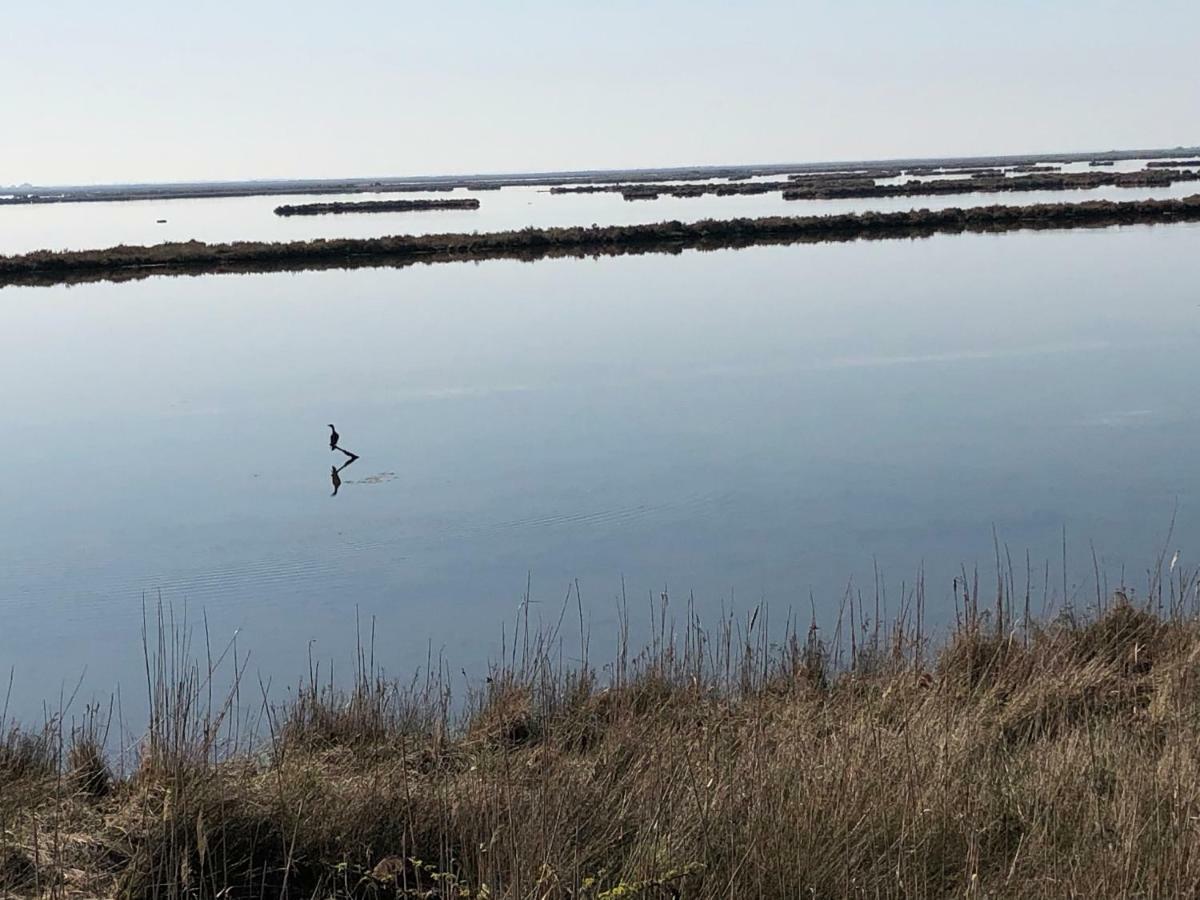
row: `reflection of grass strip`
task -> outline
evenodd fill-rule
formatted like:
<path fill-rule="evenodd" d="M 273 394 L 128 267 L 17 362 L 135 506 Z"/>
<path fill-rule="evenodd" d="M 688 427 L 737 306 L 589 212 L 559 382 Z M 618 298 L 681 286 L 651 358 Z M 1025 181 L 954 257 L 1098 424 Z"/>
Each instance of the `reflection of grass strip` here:
<path fill-rule="evenodd" d="M 0 258 L 0 284 L 50 284 L 84 280 L 119 279 L 154 274 L 193 274 L 410 264 L 498 258 L 534 259 L 559 255 L 612 255 L 745 246 L 750 244 L 908 237 L 969 231 L 999 231 L 1036 228 L 1069 228 L 1200 220 L 1200 194 L 1181 199 L 1012 205 L 815 216 L 665 222 L 641 225 L 539 228 L 487 233 L 459 233 L 285 242 L 243 242 L 212 244 L 196 241 L 82 251 L 41 251 Z"/>

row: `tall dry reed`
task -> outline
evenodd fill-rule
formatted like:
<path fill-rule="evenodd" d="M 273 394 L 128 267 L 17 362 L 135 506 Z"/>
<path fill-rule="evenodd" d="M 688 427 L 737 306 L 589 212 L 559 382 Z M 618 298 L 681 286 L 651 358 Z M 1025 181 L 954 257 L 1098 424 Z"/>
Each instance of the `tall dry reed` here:
<path fill-rule="evenodd" d="M 688 602 L 676 614 L 666 593 L 653 601 L 654 627 L 640 652 L 631 647 L 629 606 L 621 603 L 617 653 L 601 665 L 592 660 L 577 589 L 552 627 L 538 631 L 523 617 L 486 679 L 458 691 L 448 662 L 431 657 L 415 679 L 389 680 L 375 664 L 373 633 L 365 636 L 350 682 L 341 686 L 317 662 L 286 699 L 248 676 L 245 657 L 159 606 L 144 629 L 149 727 L 136 741 L 112 735 L 112 709 L 91 707 L 78 723 L 55 713 L 43 729 L 21 729 L 0 718 L 0 893 L 27 896 L 211 897 L 1042 897 L 1193 896 L 1200 888 L 1200 621 L 1196 574 L 1163 565 L 1142 592 L 1098 589 L 1091 614 L 1038 615 L 1038 575 L 997 549 L 997 577 L 985 603 L 976 572 L 955 579 L 956 622 L 948 635 L 929 637 L 922 580 L 892 599 L 849 592 L 828 634 L 814 620 L 771 624 L 765 607 L 704 626 Z"/>

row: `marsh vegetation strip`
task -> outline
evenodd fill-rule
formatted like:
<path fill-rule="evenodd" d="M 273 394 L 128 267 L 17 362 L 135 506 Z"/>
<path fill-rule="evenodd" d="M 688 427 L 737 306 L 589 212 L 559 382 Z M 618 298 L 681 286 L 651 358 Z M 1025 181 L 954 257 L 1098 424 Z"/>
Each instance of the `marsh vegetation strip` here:
<path fill-rule="evenodd" d="M 1197 657 L 1200 651 L 1195 572 L 1167 571 L 1160 558 L 1146 596 L 1121 587 L 1090 615 L 1041 620 L 1028 611 L 1043 600 L 1034 573 L 1000 565 L 995 596 L 963 577 L 957 630 L 934 642 L 925 629 L 922 585 L 898 598 L 901 610 L 890 624 L 848 602 L 831 630 L 801 622 L 775 643 L 760 609 L 704 629 L 688 608 L 676 623 L 663 596 L 658 625 L 643 651 L 622 642 L 612 658 L 594 659 L 586 635 L 525 628 L 522 642 L 466 689 L 449 664 L 393 681 L 374 668 L 375 645 L 362 645 L 351 677 L 340 682 L 313 665 L 286 702 L 263 702 L 242 674 L 227 691 L 212 692 L 216 665 L 160 616 L 144 642 L 150 722 L 141 739 L 122 734 L 115 754 L 105 752 L 115 724 L 106 705 L 41 726 L 0 721 L 0 890 L 22 896 L 366 898 L 724 898 L 734 896 L 1059 898 L 1066 883 L 1082 897 L 1128 897 L 1158 884 L 1166 895 L 1200 880 L 1194 819 L 1200 786 Z M 235 649 L 216 648 L 226 669 L 245 672 L 247 660 Z"/>
<path fill-rule="evenodd" d="M 322 240 L 281 243 L 246 242 L 210 244 L 195 241 L 136 247 L 121 246 L 89 251 L 40 252 L 0 257 L 0 284 L 50 284 L 98 278 L 124 278 L 150 274 L 242 272 L 502 258 L 530 259 L 558 255 L 615 254 L 745 246 L 760 243 L 911 237 L 939 233 L 1046 228 L 1097 227 L 1120 224 L 1148 224 L 1200 220 L 1200 194 L 1178 200 L 1112 201 L 918 210 L 903 212 L 677 222 L 612 227 L 528 229 L 495 233 L 404 235 L 365 239 Z"/>
<path fill-rule="evenodd" d="M 834 199 L 861 197 L 907 197 L 975 193 L 1086 190 L 1104 187 L 1136 188 L 1151 187 L 1165 187 L 1178 182 L 1200 181 L 1200 172 L 1170 169 L 1138 172 L 1089 172 L 1071 173 L 1049 172 L 997 177 L 982 176 L 957 179 L 918 181 L 889 185 L 833 184 L 795 187 L 785 190 L 783 196 L 785 200 Z"/>
<path fill-rule="evenodd" d="M 955 170 L 923 170 L 904 174 L 921 175 L 924 180 L 912 180 L 902 183 L 878 183 L 898 176 L 894 173 L 879 175 L 860 173 L 790 176 L 786 181 L 722 182 L 667 184 L 647 184 L 581 185 L 550 188 L 553 194 L 615 192 L 630 200 L 657 199 L 661 194 L 684 199 L 710 194 L 725 196 L 782 192 L 786 200 L 904 197 L 983 193 L 1082 190 L 1110 187 L 1132 188 L 1167 187 L 1175 183 L 1200 180 L 1200 172 L 1161 168 L 1136 172 L 1059 172 L 1056 167 L 1031 166 L 1014 169 L 1011 176 L 1002 171 L 976 170 L 968 176 L 930 180 L 928 176 L 959 175 Z"/>
<path fill-rule="evenodd" d="M 798 184 L 836 185 L 849 184 L 864 186 L 874 186 L 876 178 L 894 178 L 903 173 L 890 171 L 877 175 L 862 172 L 818 174 L 789 175 L 786 181 L 734 181 L 708 182 L 697 184 L 682 181 L 677 183 L 649 183 L 627 182 L 554 186 L 548 191 L 554 195 L 606 193 L 618 193 L 624 196 L 635 195 L 639 197 L 663 194 L 680 197 L 697 197 L 709 194 L 723 196 L 763 194 L 783 190 Z"/>
<path fill-rule="evenodd" d="M 477 210 L 480 206 L 480 200 L 471 198 L 455 199 L 374 201 L 352 202 L 318 203 L 295 205 L 283 205 L 275 208 L 275 214 L 281 216 L 356 213 L 373 213 L 442 210 Z"/>

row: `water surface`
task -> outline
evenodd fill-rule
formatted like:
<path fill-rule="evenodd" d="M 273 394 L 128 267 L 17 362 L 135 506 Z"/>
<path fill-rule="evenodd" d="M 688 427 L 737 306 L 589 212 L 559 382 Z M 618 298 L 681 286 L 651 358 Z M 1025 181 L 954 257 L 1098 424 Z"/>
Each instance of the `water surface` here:
<path fill-rule="evenodd" d="M 265 678 L 294 681 L 308 652 L 347 659 L 357 614 L 377 621 L 377 658 L 395 672 L 423 665 L 429 647 L 474 670 L 495 652 L 531 578 L 534 617 L 555 618 L 567 588 L 577 577 L 596 639 L 613 634 L 621 584 L 639 611 L 666 587 L 677 610 L 691 591 L 704 618 L 766 599 L 781 618 L 789 605 L 831 621 L 849 578 L 870 593 L 876 563 L 894 592 L 925 561 L 932 615 L 951 615 L 950 580 L 960 563 L 991 565 L 993 526 L 1019 560 L 1057 558 L 1063 526 L 1071 539 L 1072 587 L 1086 602 L 1092 540 L 1107 573 L 1140 582 L 1179 503 L 1176 537 L 1186 563 L 1195 543 L 1200 415 L 1190 397 L 1200 374 L 1200 227 L 1178 225 L 775 247 L 581 260 L 509 261 L 340 272 L 151 279 L 130 284 L 1 289 L 0 376 L 7 441 L 0 505 L 0 667 L 16 669 L 15 709 L 27 714 L 86 669 L 89 693 L 138 689 L 142 595 L 205 613 L 215 643 L 235 633 Z M 331 497 L 328 421 L 361 458 L 344 471 L 338 497 Z"/>

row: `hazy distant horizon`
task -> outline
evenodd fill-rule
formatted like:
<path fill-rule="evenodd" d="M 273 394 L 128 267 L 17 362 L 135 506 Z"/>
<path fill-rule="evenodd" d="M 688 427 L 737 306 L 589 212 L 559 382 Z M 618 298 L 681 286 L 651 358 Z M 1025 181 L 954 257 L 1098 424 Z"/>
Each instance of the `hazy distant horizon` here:
<path fill-rule="evenodd" d="M 732 8 L 717 0 L 667 0 L 651 5 L 619 0 L 600 6 L 572 0 L 533 0 L 511 7 L 471 0 L 442 5 L 356 0 L 336 8 L 309 0 L 215 0 L 201 10 L 136 0 L 106 6 L 71 0 L 45 3 L 17 0 L 5 10 L 6 47 L 0 59 L 7 141 L 0 144 L 0 184 L 68 185 L 329 178 L 358 173 L 468 173 L 616 169 L 740 163 L 946 157 L 1179 145 L 1195 138 L 1188 111 L 1200 108 L 1200 82 L 1191 70 L 1200 3 L 1160 0 L 1135 9 L 1111 0 L 1016 0 L 1003 6 L 922 0 L 903 5 L 867 0 L 846 4 L 765 0 Z"/>
<path fill-rule="evenodd" d="M 831 158 L 758 159 L 668 162 L 630 165 L 604 165 L 545 168 L 488 168 L 471 171 L 338 172 L 270 174 L 255 174 L 244 177 L 141 179 L 114 181 L 59 181 L 37 182 L 29 180 L 5 182 L 0 177 L 0 188 L 29 184 L 40 188 L 105 186 L 293 182 L 334 180 L 478 178 L 612 172 L 658 171 L 719 168 L 790 166 L 818 166 L 904 162 L 911 163 L 1017 157 L 1101 155 L 1113 153 L 1184 151 L 1189 152 L 1200 151 L 1200 141 L 1194 138 L 1184 143 L 1156 144 L 1144 142 L 1129 146 L 1099 147 L 1058 147 L 953 153 L 939 152 L 903 155 L 866 155 Z"/>
<path fill-rule="evenodd" d="M 383 180 L 388 181 L 508 178 L 603 173 L 674 171 L 794 166 L 798 167 L 870 164 L 949 162 L 1017 158 L 1127 154 L 1141 152 L 1149 154 L 1176 152 L 1191 154 L 1200 153 L 1200 140 L 1185 144 L 1157 146 L 1040 150 L 1007 153 L 945 154 L 899 157 L 867 157 L 832 159 L 759 160 L 709 163 L 682 163 L 618 167 L 604 166 L 590 168 L 490 170 L 467 172 L 344 173 L 333 175 L 258 176 L 238 179 L 204 179 L 75 183 L 28 183 L 35 188 L 139 187 L 150 186 L 298 183 L 306 182 Z M 0 184 L 0 189 L 25 186 L 21 184 Z"/>

